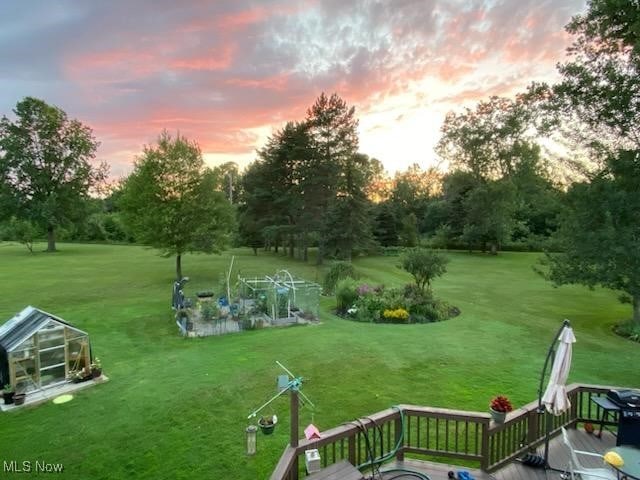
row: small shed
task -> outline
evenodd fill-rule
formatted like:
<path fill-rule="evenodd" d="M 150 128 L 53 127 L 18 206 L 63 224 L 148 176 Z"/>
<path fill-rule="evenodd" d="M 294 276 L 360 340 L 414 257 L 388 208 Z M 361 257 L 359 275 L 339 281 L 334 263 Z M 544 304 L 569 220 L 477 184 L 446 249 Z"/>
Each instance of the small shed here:
<path fill-rule="evenodd" d="M 27 392 L 57 385 L 67 381 L 70 371 L 76 371 L 91 367 L 91 352 L 88 334 L 60 318 L 31 306 L 28 306 L 0 327 L 0 385 L 8 384 Z"/>

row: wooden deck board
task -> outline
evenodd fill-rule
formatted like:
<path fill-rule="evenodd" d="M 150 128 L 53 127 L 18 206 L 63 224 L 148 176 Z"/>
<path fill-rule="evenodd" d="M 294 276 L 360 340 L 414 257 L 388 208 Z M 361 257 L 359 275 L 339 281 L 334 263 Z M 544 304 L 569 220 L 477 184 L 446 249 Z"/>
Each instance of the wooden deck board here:
<path fill-rule="evenodd" d="M 552 470 L 536 469 L 516 461 L 493 473 L 496 480 L 560 480 L 560 472 Z M 609 449 L 615 446 L 615 438 L 611 433 L 604 431 L 601 440 L 594 435 L 585 434 L 584 430 L 568 429 L 569 437 L 575 449 L 588 451 L 603 454 Z M 550 441 L 549 448 L 549 463 L 551 467 L 563 470 L 568 468 L 570 456 L 569 451 L 563 442 L 561 436 L 557 436 Z M 597 458 L 584 456 L 580 458 L 585 467 L 603 467 L 603 462 Z M 538 454 L 542 455 L 545 447 L 541 446 L 537 450 Z"/>
<path fill-rule="evenodd" d="M 447 480 L 447 471 L 455 471 L 466 470 L 477 480 L 560 480 L 561 471 L 538 469 L 527 466 L 517 461 L 513 462 L 491 474 L 476 469 L 410 459 L 401 462 L 392 462 L 385 465 L 382 470 L 405 467 L 412 470 L 416 470 L 429 476 L 431 480 Z M 568 429 L 570 439 L 576 449 L 599 453 L 603 454 L 609 449 L 615 446 L 615 438 L 610 432 L 604 431 L 601 439 L 593 435 L 586 434 L 583 430 Z M 549 462 L 552 467 L 564 470 L 569 466 L 569 452 L 562 440 L 561 435 L 550 440 L 549 449 Z M 602 461 L 594 457 L 583 457 L 583 464 L 588 467 L 602 467 Z M 392 477 L 400 480 L 404 479 L 394 474 L 385 475 L 385 480 Z M 538 447 L 538 453 L 542 455 L 544 447 Z M 414 478 L 407 475 L 407 479 Z"/>
<path fill-rule="evenodd" d="M 323 469 L 322 470 L 307 477 L 307 480 L 361 480 L 364 478 L 357 469 L 347 461 L 341 461 Z"/>
<path fill-rule="evenodd" d="M 493 476 L 485 472 L 475 469 L 470 468 L 416 460 L 406 459 L 404 461 L 394 462 L 385 465 L 381 470 L 389 470 L 394 468 L 398 468 L 416 471 L 426 474 L 433 480 L 447 480 L 449 471 L 457 472 L 463 470 L 468 472 L 477 480 L 494 480 Z M 415 476 L 408 475 L 405 477 L 401 476 L 399 472 L 391 472 L 388 474 L 384 475 L 384 479 L 388 479 L 393 478 L 399 480 L 415 480 Z"/>

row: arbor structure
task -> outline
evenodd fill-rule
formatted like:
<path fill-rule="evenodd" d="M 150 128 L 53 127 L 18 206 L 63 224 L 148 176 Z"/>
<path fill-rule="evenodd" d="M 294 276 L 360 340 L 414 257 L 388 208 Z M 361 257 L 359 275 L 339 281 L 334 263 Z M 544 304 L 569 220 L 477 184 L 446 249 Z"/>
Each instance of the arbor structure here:
<path fill-rule="evenodd" d="M 48 244 L 47 251 L 56 251 L 55 234 L 56 228 L 78 220 L 84 214 L 83 205 L 92 188 L 98 186 L 106 177 L 107 169 L 104 164 L 96 167 L 92 164 L 98 144 L 94 138 L 91 129 L 77 120 L 68 118 L 66 112 L 39 99 L 28 97 L 17 103 L 15 110 L 15 122 L 4 116 L 0 121 L 0 198 L 1 217 L 9 219 L 11 213 L 40 227 L 47 232 Z"/>
<path fill-rule="evenodd" d="M 159 249 L 164 256 L 176 256 L 176 278 L 182 279 L 182 254 L 190 252 L 216 253 L 226 246 L 234 226 L 234 212 L 224 193 L 219 190 L 220 183 L 215 172 L 205 167 L 200 150 L 197 144 L 179 135 L 174 138 L 165 131 L 159 136 L 157 145 L 145 147 L 143 154 L 136 160 L 134 170 L 124 182 L 119 202 L 124 222 L 133 232 L 137 241 Z"/>

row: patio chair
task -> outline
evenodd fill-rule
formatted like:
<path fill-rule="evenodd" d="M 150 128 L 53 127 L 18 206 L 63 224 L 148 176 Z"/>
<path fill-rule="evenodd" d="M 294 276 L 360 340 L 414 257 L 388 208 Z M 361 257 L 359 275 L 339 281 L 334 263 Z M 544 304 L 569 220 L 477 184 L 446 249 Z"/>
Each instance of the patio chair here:
<path fill-rule="evenodd" d="M 586 480 L 617 480 L 617 474 L 608 468 L 592 468 L 583 466 L 578 457 L 578 455 L 597 457 L 603 459 L 602 455 L 596 453 L 577 450 L 574 448 L 568 436 L 566 429 L 562 426 L 562 431 L 563 441 L 570 451 L 570 468 L 571 480 L 577 479 Z"/>

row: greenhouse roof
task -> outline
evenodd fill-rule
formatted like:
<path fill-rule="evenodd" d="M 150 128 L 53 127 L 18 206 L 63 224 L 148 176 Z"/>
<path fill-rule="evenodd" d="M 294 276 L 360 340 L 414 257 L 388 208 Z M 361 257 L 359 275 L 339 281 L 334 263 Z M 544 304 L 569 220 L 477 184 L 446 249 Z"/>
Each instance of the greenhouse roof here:
<path fill-rule="evenodd" d="M 47 324 L 48 322 L 53 321 L 69 327 L 83 334 L 87 335 L 87 333 L 75 327 L 58 317 L 31 306 L 28 306 L 6 322 L 0 328 L 0 347 L 8 352 L 12 350 Z"/>

